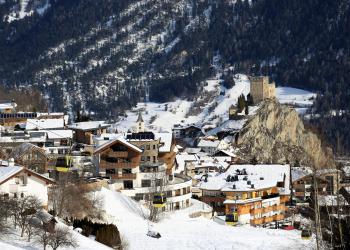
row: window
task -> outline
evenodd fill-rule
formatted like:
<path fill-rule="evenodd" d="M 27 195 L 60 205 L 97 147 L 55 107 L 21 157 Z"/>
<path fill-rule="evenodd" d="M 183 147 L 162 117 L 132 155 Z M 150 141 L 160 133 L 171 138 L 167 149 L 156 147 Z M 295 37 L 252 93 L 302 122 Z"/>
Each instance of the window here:
<path fill-rule="evenodd" d="M 153 145 L 153 150 L 157 149 L 156 148 L 156 145 Z"/>
<path fill-rule="evenodd" d="M 161 179 L 156 179 L 156 186 L 162 186 L 163 184 L 163 180 Z"/>
<path fill-rule="evenodd" d="M 150 150 L 150 145 L 146 145 L 146 150 Z"/>
<path fill-rule="evenodd" d="M 106 169 L 106 174 L 115 174 L 116 173 L 115 169 Z"/>
<path fill-rule="evenodd" d="M 132 169 L 122 169 L 122 173 L 125 174 L 131 174 L 132 173 Z"/>
<path fill-rule="evenodd" d="M 145 156 L 141 156 L 141 160 L 142 162 L 146 161 L 146 157 Z"/>
<path fill-rule="evenodd" d="M 156 160 L 156 156 L 153 156 L 153 161 L 155 164 Z"/>
<path fill-rule="evenodd" d="M 133 187 L 133 181 L 129 180 L 124 180 L 123 185 L 124 183 L 124 189 L 132 189 Z"/>
<path fill-rule="evenodd" d="M 328 182 L 326 188 L 327 194 L 333 194 L 333 190 L 334 182 L 333 176 L 326 176 L 325 178 L 327 181 Z"/>
<path fill-rule="evenodd" d="M 146 157 L 148 162 L 151 160 L 150 156 L 148 156 Z"/>
<path fill-rule="evenodd" d="M 141 182 L 141 186 L 144 187 L 151 187 L 151 180 L 142 180 Z"/>

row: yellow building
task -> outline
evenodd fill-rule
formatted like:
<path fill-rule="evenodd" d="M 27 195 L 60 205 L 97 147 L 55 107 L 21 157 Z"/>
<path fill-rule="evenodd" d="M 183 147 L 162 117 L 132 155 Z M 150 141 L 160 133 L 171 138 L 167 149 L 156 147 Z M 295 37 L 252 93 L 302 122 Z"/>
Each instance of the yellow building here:
<path fill-rule="evenodd" d="M 261 76 L 257 77 L 251 77 L 249 78 L 251 83 L 250 92 L 254 104 L 257 104 L 266 99 L 273 98 L 275 98 L 276 94 L 275 86 L 275 82 L 270 82 L 269 77 L 267 76 Z"/>

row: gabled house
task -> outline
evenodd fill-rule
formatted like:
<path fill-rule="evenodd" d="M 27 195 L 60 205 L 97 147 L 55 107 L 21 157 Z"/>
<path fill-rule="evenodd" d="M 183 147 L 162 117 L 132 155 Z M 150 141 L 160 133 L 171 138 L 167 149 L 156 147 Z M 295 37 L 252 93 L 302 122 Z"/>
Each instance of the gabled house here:
<path fill-rule="evenodd" d="M 0 170 L 0 194 L 8 196 L 17 197 L 29 195 L 33 195 L 37 197 L 42 203 L 43 207 L 47 208 L 48 202 L 48 190 L 49 186 L 55 183 L 53 180 L 43 175 L 37 173 L 33 171 L 22 166 L 14 165 L 14 162 L 1 161 Z"/>
<path fill-rule="evenodd" d="M 296 168 L 292 168 L 291 175 L 292 173 L 292 189 L 293 187 L 292 197 L 297 203 L 310 201 L 312 195 L 313 177 L 311 173 L 306 170 Z M 316 178 L 318 189 L 318 193 L 321 194 L 326 194 L 326 190 L 327 182 L 325 179 L 318 176 L 316 176 Z"/>
<path fill-rule="evenodd" d="M 39 173 L 45 173 L 47 170 L 48 161 L 48 157 L 44 149 L 34 145 L 30 143 L 22 143 L 22 144 L 14 148 L 10 154 L 9 153 L 8 159 L 14 159 L 14 162 L 27 168 Z"/>
<path fill-rule="evenodd" d="M 118 137 L 107 142 L 101 145 L 94 150 L 95 160 L 100 175 L 110 177 L 111 180 L 115 185 L 117 189 L 131 189 L 134 187 L 140 186 L 140 181 L 138 177 L 140 161 L 141 159 L 142 150 L 128 142 L 122 137 Z"/>

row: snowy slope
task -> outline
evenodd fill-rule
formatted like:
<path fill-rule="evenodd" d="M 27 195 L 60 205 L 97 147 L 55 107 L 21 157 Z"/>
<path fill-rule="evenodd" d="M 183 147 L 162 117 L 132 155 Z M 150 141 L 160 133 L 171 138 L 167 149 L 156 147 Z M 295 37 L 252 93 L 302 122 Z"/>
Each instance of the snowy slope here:
<path fill-rule="evenodd" d="M 106 189 L 102 189 L 101 193 L 105 198 L 105 208 L 107 215 L 108 221 L 116 224 L 123 238 L 127 240 L 129 245 L 129 250 L 150 249 L 177 249 L 182 250 L 191 249 L 218 249 L 222 250 L 229 249 L 288 249 L 313 249 L 314 241 L 305 241 L 300 238 L 300 231 L 289 231 L 257 228 L 253 228 L 249 226 L 241 227 L 232 227 L 220 225 L 213 221 L 202 217 L 194 218 L 190 218 L 188 215 L 197 209 L 201 209 L 202 203 L 194 200 L 195 205 L 186 209 L 171 213 L 167 213 L 163 214 L 163 219 L 158 223 L 152 225 L 153 230 L 157 231 L 163 236 L 159 239 L 150 238 L 146 236 L 148 228 L 147 223 L 142 214 L 140 206 L 130 199 L 119 193 Z"/>
<path fill-rule="evenodd" d="M 25 17 L 34 15 L 36 13 L 40 15 L 43 15 L 50 7 L 50 0 L 20 0 L 17 4 L 12 7 L 11 12 L 4 16 L 3 20 L 9 23 L 25 18 Z"/>
<path fill-rule="evenodd" d="M 230 89 L 227 89 L 219 84 L 221 80 L 208 80 L 207 83 L 202 92 L 196 100 L 191 101 L 179 99 L 173 102 L 161 103 L 138 103 L 137 107 L 127 113 L 127 117 L 117 122 L 116 127 L 121 131 L 126 131 L 134 125 L 139 111 L 141 111 L 146 125 L 149 125 L 149 129 L 157 131 L 161 130 L 170 131 L 173 125 L 183 123 L 183 124 L 202 123 L 208 122 L 213 124 L 215 126 L 228 119 L 228 109 L 232 104 L 236 104 L 239 96 L 242 94 L 247 95 L 250 91 L 250 83 L 246 75 L 236 75 L 235 80 L 235 86 Z"/>
<path fill-rule="evenodd" d="M 240 129 L 244 124 L 245 120 L 232 121 L 228 122 L 228 109 L 232 104 L 236 105 L 238 98 L 241 94 L 248 95 L 250 91 L 250 82 L 247 76 L 242 74 L 238 74 L 234 76 L 235 85 L 231 89 L 227 89 L 220 84 L 220 80 L 207 80 L 206 85 L 198 96 L 196 100 L 191 101 L 178 99 L 176 101 L 164 103 L 155 103 L 151 102 L 145 103 L 140 103 L 133 109 L 126 113 L 127 117 L 124 117 L 116 123 L 116 127 L 119 131 L 124 132 L 133 127 L 137 118 L 139 110 L 141 111 L 147 128 L 151 130 L 157 131 L 161 130 L 170 131 L 174 124 L 194 124 L 198 123 L 202 124 L 207 123 L 214 127 L 221 127 L 216 130 L 224 130 L 229 128 Z M 282 103 L 296 104 L 303 107 L 312 105 L 313 101 L 314 93 L 299 89 L 287 87 L 278 87 L 276 91 L 277 99 Z M 249 108 L 251 115 L 258 109 L 254 106 Z M 301 109 L 297 111 L 302 112 L 306 110 Z"/>

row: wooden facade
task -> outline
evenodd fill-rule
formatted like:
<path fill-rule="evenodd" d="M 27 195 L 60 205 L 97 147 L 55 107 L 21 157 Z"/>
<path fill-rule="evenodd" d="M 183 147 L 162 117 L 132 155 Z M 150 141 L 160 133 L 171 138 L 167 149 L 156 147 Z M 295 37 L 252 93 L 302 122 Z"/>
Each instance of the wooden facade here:
<path fill-rule="evenodd" d="M 132 173 L 132 169 L 136 168 L 139 166 L 141 159 L 141 152 L 118 140 L 113 143 L 96 151 L 95 154 L 99 154 L 100 159 L 99 164 L 100 172 L 102 171 L 106 173 L 106 177 L 107 176 L 114 180 L 124 179 L 131 180 L 136 179 L 136 173 Z"/>

